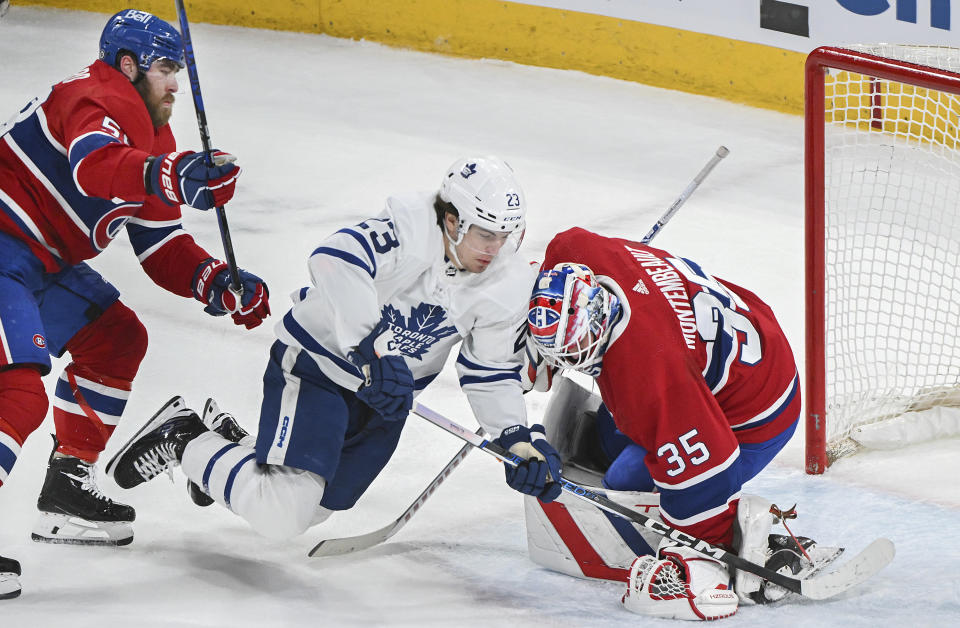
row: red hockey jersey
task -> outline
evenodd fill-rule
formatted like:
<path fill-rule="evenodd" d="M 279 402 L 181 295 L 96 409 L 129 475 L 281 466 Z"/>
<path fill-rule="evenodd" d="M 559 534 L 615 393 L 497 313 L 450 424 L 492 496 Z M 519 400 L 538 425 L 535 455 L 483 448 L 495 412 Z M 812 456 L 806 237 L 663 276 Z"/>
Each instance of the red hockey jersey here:
<path fill-rule="evenodd" d="M 612 413 L 619 430 L 647 451 L 645 462 L 661 494 L 661 511 L 665 521 L 708 542 L 729 545 L 742 481 L 738 467 L 739 443 L 761 443 L 780 434 L 796 421 L 800 408 L 799 380 L 792 351 L 770 308 L 751 292 L 711 276 L 695 263 L 637 242 L 600 236 L 577 227 L 557 235 L 549 244 L 543 266 L 546 270 L 564 261 L 589 265 L 604 286 L 616 294 L 624 306 L 623 319 L 615 328 L 597 380 L 603 401 Z"/>
<path fill-rule="evenodd" d="M 101 61 L 97 61 L 53 87 L 45 100 L 35 99 L 6 124 L 0 126 L 0 230 L 27 242 L 50 273 L 98 255 L 125 226 L 141 265 L 156 283 L 181 296 L 191 296 L 190 283 L 198 263 L 209 256 L 182 228 L 180 208 L 168 206 L 144 191 L 144 160 L 149 156 L 175 151 L 175 141 L 168 124 L 156 130 L 141 96 L 126 77 Z"/>

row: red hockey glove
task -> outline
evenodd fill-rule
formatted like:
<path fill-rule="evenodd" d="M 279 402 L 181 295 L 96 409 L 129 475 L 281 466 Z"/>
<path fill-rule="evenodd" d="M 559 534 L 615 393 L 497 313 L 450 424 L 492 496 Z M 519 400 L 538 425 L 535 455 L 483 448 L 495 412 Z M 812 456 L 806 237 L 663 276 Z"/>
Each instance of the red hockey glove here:
<path fill-rule="evenodd" d="M 204 153 L 186 151 L 165 154 L 147 159 L 144 179 L 147 193 L 155 195 L 168 205 L 185 204 L 200 210 L 208 210 L 213 207 L 223 206 L 234 194 L 236 181 L 242 170 L 234 164 L 236 158 L 232 155 L 219 151 L 213 151 L 212 156 L 213 166 L 207 167 Z"/>
<path fill-rule="evenodd" d="M 208 258 L 199 265 L 195 273 L 192 285 L 194 298 L 206 304 L 204 311 L 215 316 L 219 316 L 230 313 L 236 325 L 244 325 L 248 330 L 261 324 L 270 313 L 268 298 L 270 293 L 262 279 L 242 269 L 238 269 L 243 292 L 239 296 L 230 286 L 231 279 L 227 263 L 213 258 Z"/>

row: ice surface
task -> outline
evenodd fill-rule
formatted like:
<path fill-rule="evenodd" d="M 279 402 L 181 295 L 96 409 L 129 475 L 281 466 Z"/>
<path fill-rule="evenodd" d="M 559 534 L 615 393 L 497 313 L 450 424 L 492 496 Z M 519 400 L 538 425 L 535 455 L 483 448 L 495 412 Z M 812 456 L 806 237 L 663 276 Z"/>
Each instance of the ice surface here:
<path fill-rule="evenodd" d="M 754 289 L 773 306 L 799 357 L 803 348 L 802 119 L 706 98 L 578 73 L 438 56 L 325 37 L 195 24 L 192 31 L 213 144 L 238 155 L 245 171 L 228 212 L 238 263 L 269 280 L 275 317 L 286 311 L 286 295 L 308 282 L 305 259 L 324 235 L 379 211 L 389 193 L 434 188 L 447 164 L 463 153 L 497 153 L 513 163 L 532 207 L 524 251 L 537 259 L 554 232 L 577 225 L 612 235 L 642 237 L 721 143 L 732 151 L 655 241 L 657 245 L 697 260 L 713 274 Z M 137 507 L 136 541 L 119 549 L 43 545 L 29 541 L 53 425 L 50 417 L 27 442 L 17 467 L 0 492 L 0 552 L 23 562 L 24 595 L 0 605 L 0 627 L 207 626 L 601 626 L 658 624 L 620 609 L 620 585 L 581 581 L 540 569 L 526 555 L 521 498 L 504 486 L 499 465 L 483 454 L 473 453 L 402 531 L 384 546 L 353 556 L 316 560 L 305 555 L 318 539 L 370 531 L 398 515 L 461 445 L 453 437 L 411 416 L 394 460 L 358 505 L 290 543 L 266 542 L 224 508 L 197 509 L 188 500 L 178 471 L 175 487 L 163 477 L 126 493 L 104 478 L 104 491 Z M 794 531 L 857 551 L 880 535 L 897 543 L 897 559 L 868 585 L 823 603 L 794 599 L 774 608 L 744 607 L 729 625 L 955 626 L 959 621 L 960 439 L 889 452 L 864 453 L 838 463 L 823 478 L 803 475 L 802 430 L 772 465 L 746 488 L 786 507 L 800 503 Z M 212 395 L 248 428 L 256 428 L 261 374 L 272 337 L 271 324 L 248 332 L 203 314 L 197 303 L 168 294 L 148 281 L 123 236 L 92 264 L 116 285 L 150 330 L 151 344 L 117 437 L 124 440 L 171 395 L 181 394 L 197 407 Z M 0 115 L 10 114 L 93 59 L 105 15 L 13 7 L 0 24 Z M 420 400 L 471 428 L 476 427 L 451 371 L 443 373 Z M 172 124 L 181 148 L 200 147 L 185 75 Z M 221 252 L 214 214 L 186 211 L 186 225 L 212 252 Z M 547 398 L 533 393 L 528 399 L 531 417 L 541 415 Z"/>

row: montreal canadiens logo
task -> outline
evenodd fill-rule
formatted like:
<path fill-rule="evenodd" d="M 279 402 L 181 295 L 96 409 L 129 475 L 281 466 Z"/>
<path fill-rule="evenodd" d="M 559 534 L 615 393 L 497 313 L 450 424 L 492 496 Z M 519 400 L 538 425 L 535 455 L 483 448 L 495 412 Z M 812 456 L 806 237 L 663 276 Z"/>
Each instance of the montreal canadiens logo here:
<path fill-rule="evenodd" d="M 35 345 L 40 348 L 46 348 L 46 341 L 44 337 L 40 334 L 35 334 L 32 340 Z"/>
<path fill-rule="evenodd" d="M 543 305 L 535 305 L 528 311 L 528 321 L 531 333 L 535 336 L 544 340 L 552 338 L 556 335 L 560 315 L 554 308 Z"/>
<path fill-rule="evenodd" d="M 104 250 L 109 243 L 115 238 L 126 223 L 140 206 L 139 204 L 128 204 L 116 207 L 105 214 L 97 221 L 91 233 L 91 238 L 95 248 L 99 251 Z"/>

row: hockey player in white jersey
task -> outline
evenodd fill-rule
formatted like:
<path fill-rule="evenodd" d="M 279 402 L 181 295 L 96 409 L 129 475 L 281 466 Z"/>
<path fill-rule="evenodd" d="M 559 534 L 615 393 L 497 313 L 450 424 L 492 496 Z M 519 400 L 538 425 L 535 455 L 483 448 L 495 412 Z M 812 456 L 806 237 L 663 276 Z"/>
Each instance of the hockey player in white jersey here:
<path fill-rule="evenodd" d="M 259 533 L 272 538 L 292 538 L 336 511 L 351 508 L 392 456 L 413 400 L 440 372 L 452 348 L 460 344 L 456 366 L 461 385 L 480 424 L 506 448 L 529 460 L 515 469 L 506 466 L 509 486 L 549 502 L 559 494 L 560 458 L 543 437 L 542 426 L 527 428 L 520 373 L 525 345 L 528 298 L 538 271 L 515 253 L 525 230 L 526 201 L 510 167 L 497 157 L 456 160 L 445 173 L 439 191 L 391 197 L 381 215 L 343 229 L 324 240 L 308 260 L 312 285 L 293 294 L 294 306 L 280 320 L 266 370 L 258 435 L 248 437 L 209 399 L 200 419 L 178 396 L 170 401 L 108 462 L 107 471 L 124 488 L 134 487 L 178 463 L 196 487 L 193 500 L 201 504 L 212 498 L 246 519 Z"/>

